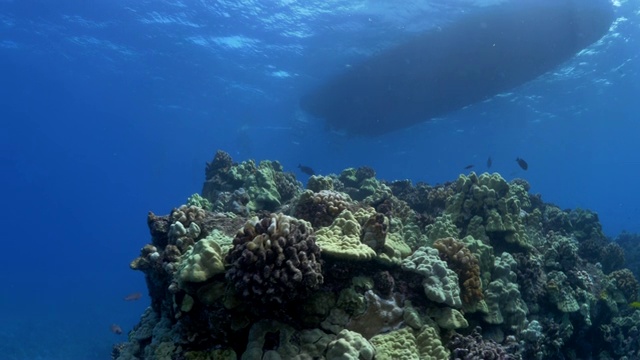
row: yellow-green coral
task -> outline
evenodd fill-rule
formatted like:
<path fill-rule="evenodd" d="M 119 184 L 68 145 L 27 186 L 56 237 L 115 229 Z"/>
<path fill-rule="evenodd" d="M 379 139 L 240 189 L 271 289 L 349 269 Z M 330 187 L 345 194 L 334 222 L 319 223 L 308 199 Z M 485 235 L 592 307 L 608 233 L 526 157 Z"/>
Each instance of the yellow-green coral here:
<path fill-rule="evenodd" d="M 377 335 L 370 339 L 371 344 L 375 347 L 377 353 L 376 356 L 376 360 L 420 360 L 415 336 L 410 328 L 406 327 L 388 333 Z"/>
<path fill-rule="evenodd" d="M 224 272 L 223 252 L 220 246 L 213 238 L 206 238 L 199 241 L 182 256 L 178 269 L 177 276 L 183 282 L 203 282 L 211 278 L 216 275 Z"/>
<path fill-rule="evenodd" d="M 425 230 L 430 244 L 438 239 L 450 237 L 458 238 L 459 232 L 453 221 L 452 216 L 448 214 L 444 214 L 437 217 L 434 223 L 427 226 Z"/>
<path fill-rule="evenodd" d="M 344 210 L 330 226 L 319 229 L 316 233 L 316 244 L 321 248 L 323 255 L 331 256 L 339 259 L 348 260 L 369 260 L 376 256 L 375 251 L 370 247 L 360 242 L 361 226 L 350 210 Z"/>
<path fill-rule="evenodd" d="M 416 337 L 416 342 L 421 360 L 440 360 L 449 359 L 449 352 L 443 345 L 439 335 L 436 329 L 427 325 L 422 328 Z"/>
<path fill-rule="evenodd" d="M 509 185 L 498 173 L 490 174 L 485 173 L 479 176 L 472 172 L 469 176 L 461 175 L 456 183 L 456 194 L 448 199 L 445 213 L 451 215 L 453 222 L 463 230 L 462 236 L 471 235 L 480 240 L 502 241 L 510 244 L 514 244 L 526 249 L 530 247 L 523 220 L 526 214 L 521 207 L 521 199 L 527 196 L 520 184 L 513 184 L 512 192 Z"/>
<path fill-rule="evenodd" d="M 459 281 L 458 277 L 454 271 L 448 268 L 447 263 L 439 258 L 438 250 L 425 246 L 417 250 L 410 256 L 403 260 L 401 264 L 403 270 L 420 274 L 423 278 L 422 284 L 424 289 L 425 295 L 432 301 L 439 303 L 444 303 L 453 307 L 458 307 L 462 306 L 460 295 Z"/>
<path fill-rule="evenodd" d="M 203 197 L 196 193 L 189 197 L 187 201 L 187 205 L 190 206 L 196 206 L 201 208 L 205 210 L 211 211 L 213 206 L 211 202 L 207 199 Z"/>
<path fill-rule="evenodd" d="M 376 360 L 442 360 L 449 359 L 449 353 L 443 346 L 437 330 L 430 326 L 426 325 L 417 332 L 412 331 L 411 328 L 406 327 L 395 331 L 373 337 L 370 341 L 377 350 Z"/>
<path fill-rule="evenodd" d="M 447 307 L 443 308 L 432 308 L 428 313 L 430 317 L 434 318 L 436 322 L 440 328 L 452 330 L 452 329 L 456 329 L 465 328 L 469 325 L 463 314 L 457 310 Z"/>
<path fill-rule="evenodd" d="M 374 358 L 376 351 L 374 347 L 363 337 L 358 333 L 344 329 L 338 333 L 337 338 L 329 343 L 327 347 L 326 359 L 345 360 L 370 360 Z"/>
<path fill-rule="evenodd" d="M 328 176 L 312 175 L 309 179 L 307 183 L 307 189 L 308 189 L 314 192 L 319 192 L 323 190 L 334 190 L 333 179 Z"/>

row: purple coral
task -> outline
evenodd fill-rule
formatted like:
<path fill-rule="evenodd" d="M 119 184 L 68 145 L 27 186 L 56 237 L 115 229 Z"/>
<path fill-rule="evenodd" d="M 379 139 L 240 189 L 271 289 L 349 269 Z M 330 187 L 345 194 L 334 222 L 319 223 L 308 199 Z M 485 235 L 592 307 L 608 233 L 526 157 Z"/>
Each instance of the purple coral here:
<path fill-rule="evenodd" d="M 476 327 L 470 335 L 464 336 L 458 334 L 454 334 L 447 346 L 451 351 L 451 358 L 455 360 L 520 360 L 521 356 L 515 353 L 513 346 L 504 346 L 492 340 L 485 340 L 480 333 L 481 327 Z"/>

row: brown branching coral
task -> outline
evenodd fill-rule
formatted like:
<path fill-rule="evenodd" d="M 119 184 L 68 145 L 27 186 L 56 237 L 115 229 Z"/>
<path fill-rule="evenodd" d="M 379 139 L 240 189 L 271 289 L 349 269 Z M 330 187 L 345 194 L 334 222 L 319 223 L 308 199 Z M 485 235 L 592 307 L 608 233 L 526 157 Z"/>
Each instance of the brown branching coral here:
<path fill-rule="evenodd" d="M 439 251 L 440 258 L 445 261 L 452 270 L 458 275 L 462 301 L 466 304 L 473 304 L 483 299 L 482 286 L 480 275 L 480 269 L 479 262 L 475 255 L 461 242 L 450 237 L 448 238 L 440 239 L 434 242 L 433 247 Z"/>
<path fill-rule="evenodd" d="M 259 220 L 255 218 L 247 222 L 242 230 L 238 232 L 233 241 L 233 247 L 225 259 L 231 266 L 226 273 L 226 277 L 235 287 L 239 296 L 253 302 L 274 305 L 289 303 L 293 300 L 305 298 L 320 286 L 323 281 L 319 248 L 316 244 L 314 232 L 310 225 L 305 221 L 281 214 L 272 214 Z"/>
<path fill-rule="evenodd" d="M 218 150 L 215 155 L 213 160 L 211 162 L 207 162 L 205 172 L 206 180 L 211 179 L 218 174 L 228 172 L 234 164 L 232 159 L 230 155 L 222 150 Z"/>

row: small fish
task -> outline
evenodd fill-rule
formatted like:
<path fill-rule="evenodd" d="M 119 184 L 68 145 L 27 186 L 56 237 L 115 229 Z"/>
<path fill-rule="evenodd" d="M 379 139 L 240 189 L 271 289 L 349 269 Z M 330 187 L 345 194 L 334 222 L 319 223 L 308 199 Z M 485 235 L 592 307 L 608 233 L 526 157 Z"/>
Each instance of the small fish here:
<path fill-rule="evenodd" d="M 110 328 L 111 332 L 117 335 L 119 335 L 123 333 L 122 329 L 119 325 L 115 324 L 111 324 Z"/>
<path fill-rule="evenodd" d="M 302 172 L 310 176 L 315 175 L 315 171 L 310 167 L 299 164 L 298 167 Z"/>
<path fill-rule="evenodd" d="M 127 301 L 135 301 L 139 300 L 142 296 L 142 293 L 138 292 L 134 292 L 124 297 L 124 300 Z"/>
<path fill-rule="evenodd" d="M 636 309 L 640 309 L 640 301 L 634 301 L 629 304 L 629 306 Z"/>
<path fill-rule="evenodd" d="M 521 168 L 524 170 L 527 170 L 528 168 L 528 164 L 525 160 L 518 157 L 516 160 L 516 161 L 520 167 Z"/>
<path fill-rule="evenodd" d="M 468 165 L 463 168 L 466 170 L 473 168 L 475 166 L 472 164 Z"/>
<path fill-rule="evenodd" d="M 493 157 L 489 156 L 486 163 L 487 167 L 487 168 L 491 168 L 492 164 L 492 158 Z"/>

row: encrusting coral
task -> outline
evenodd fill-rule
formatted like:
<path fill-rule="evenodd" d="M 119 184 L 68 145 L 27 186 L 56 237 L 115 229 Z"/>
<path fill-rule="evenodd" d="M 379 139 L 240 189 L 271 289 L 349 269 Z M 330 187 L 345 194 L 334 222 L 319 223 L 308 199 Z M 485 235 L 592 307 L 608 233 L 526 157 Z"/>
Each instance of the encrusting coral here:
<path fill-rule="evenodd" d="M 638 270 L 637 261 L 626 253 L 626 263 L 634 266 L 625 270 L 625 250 L 640 253 L 632 235 L 626 234 L 618 244 L 605 238 L 596 213 L 583 210 L 565 210 L 543 202 L 540 195 L 529 194 L 529 184 L 521 178 L 508 182 L 498 174 L 462 175 L 454 182 L 441 185 L 413 184 L 407 180 L 388 182 L 376 179 L 374 170 L 367 167 L 346 169 L 343 173 L 310 176 L 307 191 L 278 161 L 244 161 L 236 164 L 226 152 L 219 151 L 207 166 L 202 196 L 196 195 L 164 217 L 149 213 L 147 220 L 151 238 L 129 266 L 144 274 L 152 304 L 124 342 L 113 347 L 112 358 L 122 360 L 155 359 L 347 359 L 353 360 L 408 359 L 631 359 L 640 354 L 638 281 L 631 270 Z"/>

